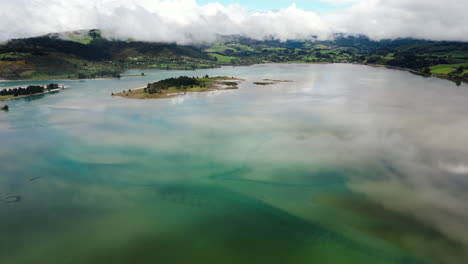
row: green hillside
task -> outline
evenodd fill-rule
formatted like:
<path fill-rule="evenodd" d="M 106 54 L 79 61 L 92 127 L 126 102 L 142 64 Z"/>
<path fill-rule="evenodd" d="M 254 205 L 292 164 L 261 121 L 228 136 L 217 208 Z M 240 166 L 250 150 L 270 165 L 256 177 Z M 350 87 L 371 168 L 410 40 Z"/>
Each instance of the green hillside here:
<path fill-rule="evenodd" d="M 121 72 L 131 68 L 182 69 L 192 69 L 218 67 L 224 65 L 248 65 L 260 63 L 348 63 L 384 65 L 409 70 L 416 73 L 466 81 L 468 77 L 468 43 L 454 42 L 442 42 L 408 39 L 374 41 L 362 36 L 354 37 L 336 35 L 334 40 L 326 41 L 311 40 L 282 42 L 275 40 L 260 41 L 237 36 L 222 36 L 214 43 L 200 47 L 184 46 L 168 43 L 157 43 L 109 40 L 103 38 L 101 30 L 90 30 L 51 34 L 41 37 L 12 40 L 0 46 L 0 78 L 7 79 L 91 78 L 102 77 L 118 77 Z"/>
<path fill-rule="evenodd" d="M 134 68 L 188 69 L 216 67 L 217 65 L 213 58 L 199 49 L 191 46 L 180 46 L 175 44 L 120 41 L 112 41 L 102 38 L 99 31 L 90 31 L 86 36 L 69 34 L 64 37 L 54 34 L 33 38 L 11 40 L 5 44 L 0 46 L 0 78 L 9 79 L 33 79 L 117 77 L 124 70 Z"/>
<path fill-rule="evenodd" d="M 408 39 L 373 41 L 365 37 L 348 37 L 337 35 L 334 41 L 318 41 L 314 40 L 304 41 L 290 41 L 282 42 L 273 40 L 269 41 L 257 41 L 240 37 L 236 38 L 229 38 L 225 41 L 220 41 L 205 49 L 205 52 L 209 52 L 212 56 L 224 56 L 222 61 L 226 61 L 226 57 L 230 58 L 232 64 L 271 63 L 283 63 L 287 62 L 306 63 L 349 63 L 382 65 L 409 70 L 415 73 L 426 75 L 434 74 L 439 77 L 465 81 L 468 77 L 468 43 L 456 42 L 442 42 Z"/>

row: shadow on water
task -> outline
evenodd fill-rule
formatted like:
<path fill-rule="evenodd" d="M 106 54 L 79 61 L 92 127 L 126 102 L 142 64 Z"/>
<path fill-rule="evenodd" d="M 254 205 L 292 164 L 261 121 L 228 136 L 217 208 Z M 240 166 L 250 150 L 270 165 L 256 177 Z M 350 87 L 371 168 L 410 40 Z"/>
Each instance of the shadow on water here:
<path fill-rule="evenodd" d="M 430 263 L 390 246 L 382 247 L 367 243 L 356 237 L 350 237 L 317 223 L 300 218 L 258 199 L 253 198 L 214 184 L 155 184 L 143 186 L 132 186 L 128 189 L 143 188 L 145 193 L 150 193 L 143 205 L 148 211 L 164 208 L 169 209 L 161 213 L 169 219 L 186 218 L 185 224 L 170 232 L 155 232 L 152 226 L 146 226 L 143 232 L 112 247 L 90 247 L 91 249 L 76 248 L 75 254 L 81 252 L 77 259 L 70 259 L 65 263 L 133 263 L 137 260 L 142 263 L 260 263 L 327 263 L 331 264 L 352 263 L 372 264 L 403 263 Z M 59 221 L 65 230 L 73 227 L 86 211 L 69 208 L 70 214 L 58 215 Z M 37 257 L 39 262 L 50 260 L 50 263 L 59 263 L 52 261 L 62 255 L 54 256 L 53 252 L 47 250 Z M 168 220 L 157 217 L 153 219 L 155 225 Z M 112 231 L 108 230 L 95 236 L 111 235 Z M 44 221 L 49 215 L 44 211 Z M 193 217 L 194 210 L 200 217 Z M 124 225 L 133 225 L 130 220 Z M 23 219 L 23 225 L 30 220 Z M 167 208 L 161 205 L 168 204 Z"/>
<path fill-rule="evenodd" d="M 302 176 L 297 184 L 292 180 L 288 182 L 287 181 L 267 180 L 259 180 L 246 177 L 247 174 L 252 172 L 248 167 L 242 167 L 208 176 L 208 178 L 212 180 L 234 182 L 240 182 L 272 186 L 298 188 L 312 188 L 316 187 L 325 188 L 332 186 L 342 186 L 346 183 L 346 178 L 341 171 L 327 169 L 323 169 L 313 172 L 306 170 L 294 169 L 295 176 L 299 175 Z M 276 174 L 281 175 L 288 175 L 288 171 L 275 170 L 277 171 L 270 176 L 274 179 Z"/>
<path fill-rule="evenodd" d="M 416 255 L 424 257 L 438 263 L 449 263 L 454 264 L 463 263 L 468 256 L 465 246 L 451 239 L 434 228 L 419 221 L 414 218 L 409 214 L 400 213 L 390 210 L 371 200 L 359 195 L 351 196 L 336 195 L 332 196 L 326 194 L 321 197 L 317 198 L 323 203 L 339 211 L 341 215 L 345 216 L 347 225 L 373 237 L 377 237 L 407 251 L 412 252 Z"/>
<path fill-rule="evenodd" d="M 328 69 L 342 66 L 262 66 L 230 68 L 219 72 L 242 76 L 284 74 L 291 67 L 295 74 L 282 77 L 307 86 L 268 92 L 246 86 L 229 96 L 196 96 L 176 106 L 172 101 L 138 102 L 111 98 L 110 93 L 142 84 L 121 80 L 73 82 L 75 89 L 57 99 L 29 102 L 47 96 L 41 95 L 15 101 L 11 112 L 4 119 L 5 135 L 1 179 L 6 179 L 0 197 L 1 222 L 0 263 L 171 263 L 267 263 L 370 264 L 407 263 L 458 264 L 467 263 L 461 246 L 417 221 L 374 204 L 353 198 L 353 189 L 348 186 L 349 175 L 362 173 L 363 178 L 376 178 L 383 174 L 391 174 L 394 179 L 412 177 L 411 172 L 399 167 L 397 162 L 373 154 L 389 148 L 396 150 L 390 135 L 375 135 L 373 130 L 382 126 L 405 127 L 408 122 L 415 125 L 407 130 L 411 138 L 421 138 L 420 131 L 437 134 L 450 123 L 459 123 L 465 115 L 466 93 L 449 91 L 444 84 L 417 83 L 411 76 L 392 72 L 373 81 L 381 70 L 348 71 L 346 67 L 340 75 Z M 366 156 L 374 160 L 377 173 L 368 173 Z M 344 195 L 336 201 L 320 201 L 321 195 Z M 445 136 L 464 129 L 460 126 L 447 127 Z M 356 153 L 356 157 L 340 159 L 348 148 Z M 348 169 L 342 162 L 355 162 L 358 166 Z M 432 112 L 435 102 L 445 110 L 439 117 L 439 107 Z M 439 122 L 438 117 L 451 118 L 448 122 Z M 421 139 L 432 143 L 436 138 L 428 137 Z M 167 72 L 168 78 L 181 72 Z M 19 160 L 28 164 L 10 164 Z M 460 133 L 460 143 L 467 139 Z M 166 75 L 158 70 L 158 78 Z M 409 113 L 402 121 L 401 113 Z M 279 155 L 268 155 L 277 150 Z M 406 154 L 399 150 L 391 153 Z"/>
<path fill-rule="evenodd" d="M 15 196 L 8 196 L 3 199 L 3 202 L 6 203 L 16 203 L 21 202 L 22 197 L 18 195 L 13 195 Z"/>
<path fill-rule="evenodd" d="M 313 260 L 320 260 L 317 254 L 328 247 L 343 250 L 343 255 L 335 258 L 331 252 L 321 253 L 324 261 L 328 263 L 340 263 L 347 258 L 363 261 L 362 263 L 429 263 L 405 254 L 397 250 L 380 249 L 338 233 L 319 224 L 304 220 L 257 199 L 251 198 L 225 188 L 212 185 L 200 185 L 172 184 L 170 185 L 151 186 L 157 198 L 183 207 L 205 211 L 209 217 L 197 222 L 189 229 L 181 232 L 204 246 L 196 250 L 205 251 L 212 247 L 216 250 L 226 251 L 222 255 L 231 256 L 233 260 L 254 263 L 306 263 Z M 209 258 L 217 255 L 206 252 L 201 254 L 199 260 L 192 263 L 214 260 Z M 176 251 L 179 258 L 183 256 L 184 252 Z M 223 263 L 241 263 L 234 261 L 223 261 Z M 129 255 L 134 250 L 138 251 L 138 247 L 130 249 Z M 171 242 L 157 243 L 167 245 Z M 180 241 L 179 237 L 173 241 Z"/>

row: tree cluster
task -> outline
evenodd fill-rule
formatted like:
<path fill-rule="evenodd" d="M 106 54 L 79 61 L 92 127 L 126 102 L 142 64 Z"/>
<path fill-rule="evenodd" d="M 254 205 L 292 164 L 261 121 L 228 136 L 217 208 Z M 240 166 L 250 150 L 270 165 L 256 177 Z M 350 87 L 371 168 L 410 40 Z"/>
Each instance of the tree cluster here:
<path fill-rule="evenodd" d="M 42 93 L 46 90 L 50 91 L 51 90 L 58 89 L 60 85 L 53 83 L 52 83 L 45 86 L 37 86 L 33 85 L 25 87 L 25 88 L 21 87 L 6 89 L 1 90 L 0 93 L 1 96 L 11 95 L 16 96 L 25 95 L 29 95 L 33 94 Z"/>
<path fill-rule="evenodd" d="M 145 89 L 144 88 L 145 93 L 153 94 L 156 93 L 161 93 L 162 90 L 166 90 L 172 87 L 178 88 L 189 87 L 198 86 L 202 83 L 197 79 L 198 78 L 185 76 L 181 76 L 177 78 L 170 78 L 166 79 L 153 83 L 149 83 Z"/>

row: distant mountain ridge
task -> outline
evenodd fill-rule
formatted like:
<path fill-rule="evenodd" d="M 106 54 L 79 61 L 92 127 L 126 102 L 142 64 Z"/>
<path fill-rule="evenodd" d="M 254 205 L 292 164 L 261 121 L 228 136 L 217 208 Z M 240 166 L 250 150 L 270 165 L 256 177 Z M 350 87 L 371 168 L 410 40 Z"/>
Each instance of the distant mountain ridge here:
<path fill-rule="evenodd" d="M 271 62 L 324 63 L 345 63 L 378 64 L 406 69 L 428 75 L 432 74 L 464 80 L 468 75 L 468 43 L 454 42 L 441 42 L 411 39 L 405 39 L 374 41 L 362 36 L 354 36 L 336 35 L 334 40 L 323 41 L 313 40 L 293 40 L 282 42 L 274 39 L 261 41 L 239 36 L 219 36 L 218 41 L 213 43 L 194 46 L 169 43 L 154 43 L 129 40 L 106 40 L 98 29 L 48 34 L 39 37 L 11 40 L 0 46 L 0 78 L 7 79 L 91 78 L 102 77 L 118 77 L 121 72 L 131 68 L 182 69 L 210 68 L 225 65 L 246 65 Z"/>

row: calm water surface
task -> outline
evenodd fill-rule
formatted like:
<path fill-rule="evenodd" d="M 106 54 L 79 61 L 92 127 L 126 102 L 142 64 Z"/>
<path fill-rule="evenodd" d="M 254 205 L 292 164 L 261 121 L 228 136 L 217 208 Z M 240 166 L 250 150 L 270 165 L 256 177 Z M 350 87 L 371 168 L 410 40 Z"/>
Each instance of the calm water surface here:
<path fill-rule="evenodd" d="M 53 94 L 7 102 L 11 111 L 0 113 L 0 263 L 283 263 L 435 263 L 468 263 L 468 86 L 433 78 L 424 78 L 400 71 L 363 66 L 334 64 L 330 65 L 265 65 L 192 71 L 145 71 L 146 77 L 125 77 L 119 80 L 60 81 L 71 88 Z M 246 78 L 238 90 L 210 92 L 163 100 L 135 100 L 110 97 L 111 93 L 144 86 L 149 82 L 180 75 L 199 76 L 207 74 Z M 267 86 L 256 86 L 252 83 L 266 78 L 295 81 Z M 0 87 L 50 83 L 44 82 L 0 82 Z"/>

